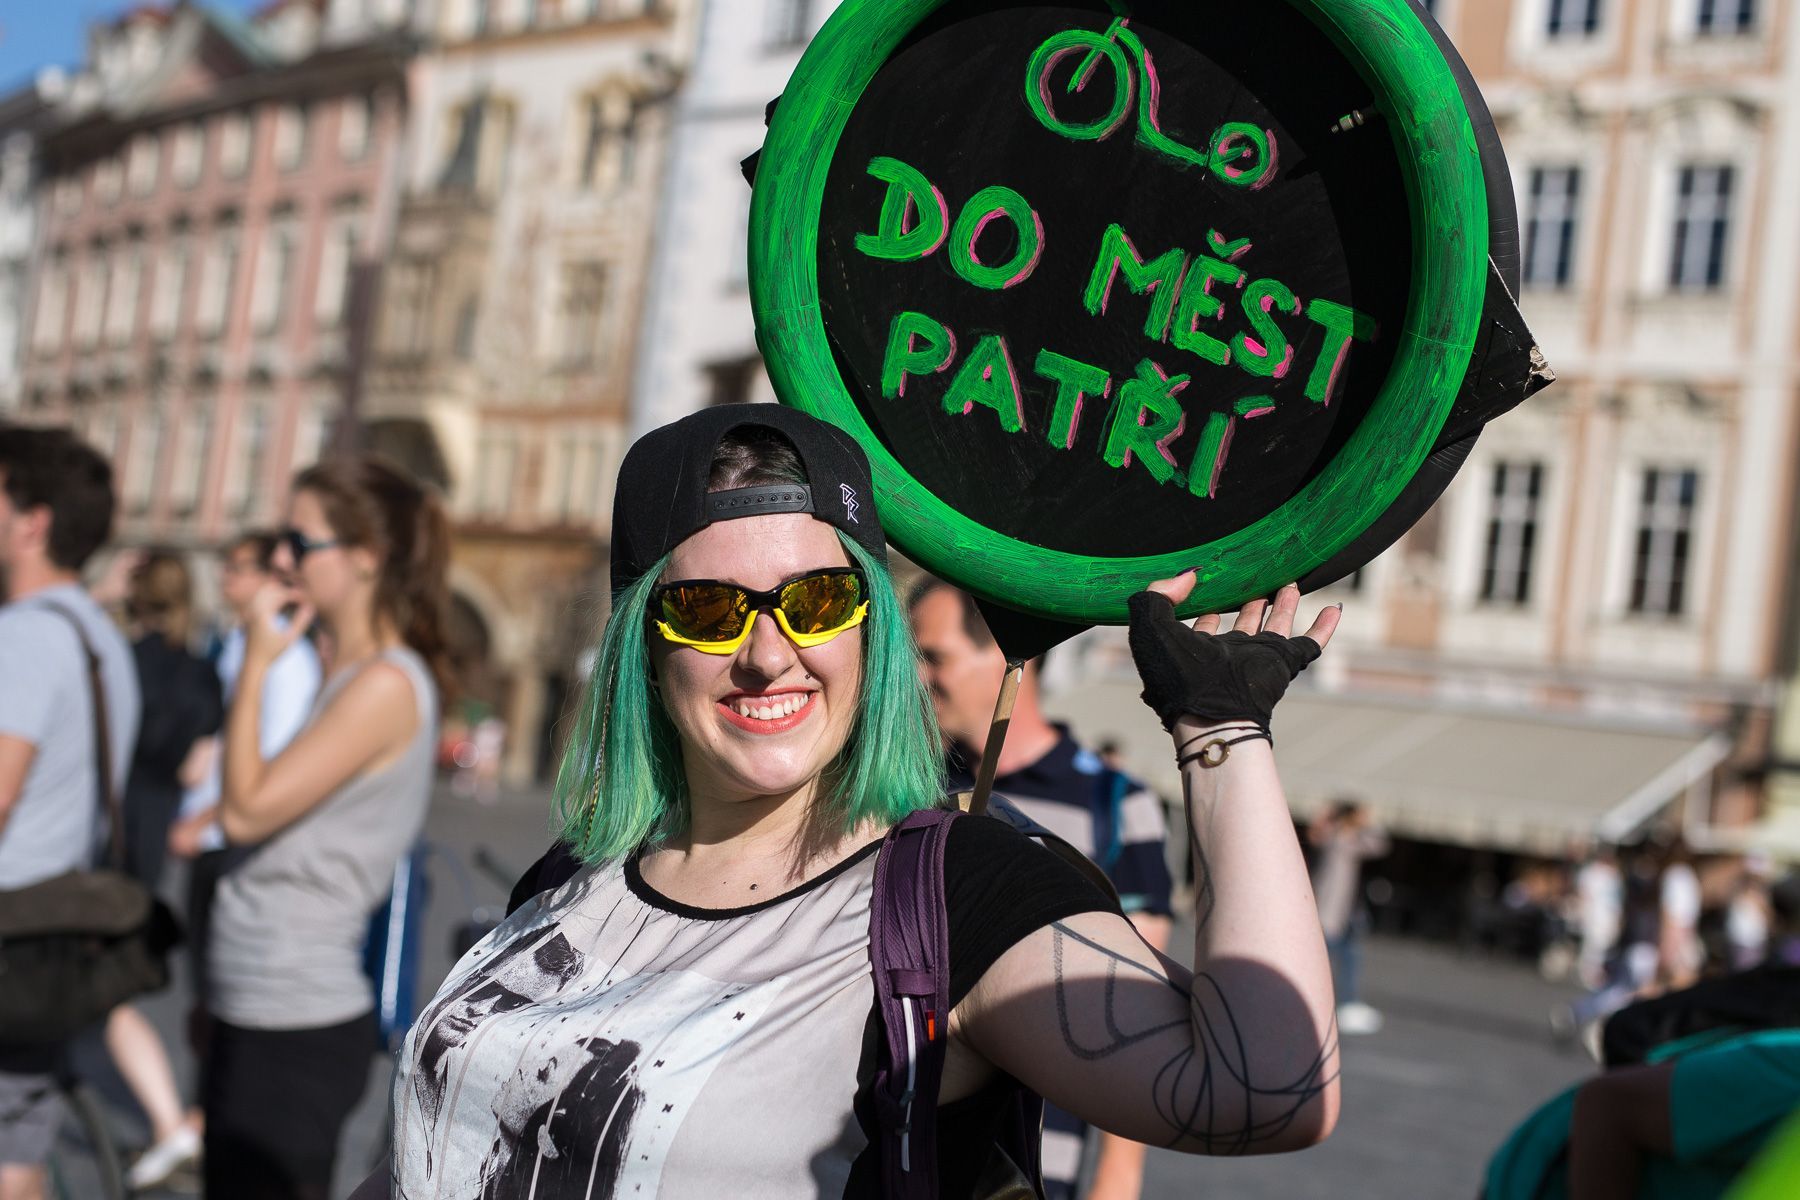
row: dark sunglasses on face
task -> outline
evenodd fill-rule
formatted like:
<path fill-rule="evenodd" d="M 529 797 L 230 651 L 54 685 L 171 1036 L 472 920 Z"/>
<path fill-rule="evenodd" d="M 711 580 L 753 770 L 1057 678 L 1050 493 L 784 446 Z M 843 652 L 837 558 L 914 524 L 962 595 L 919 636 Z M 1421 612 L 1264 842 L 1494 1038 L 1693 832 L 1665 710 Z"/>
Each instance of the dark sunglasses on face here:
<path fill-rule="evenodd" d="M 288 550 L 295 565 L 298 566 L 310 553 L 336 547 L 340 544 L 336 539 L 316 540 L 309 539 L 300 529 L 289 527 L 281 531 L 281 540 Z"/>
<path fill-rule="evenodd" d="M 771 609 L 780 628 L 797 645 L 804 648 L 817 646 L 862 623 L 868 612 L 865 581 L 857 568 L 831 568 L 801 575 L 767 592 L 751 591 L 731 582 L 711 580 L 676 581 L 658 586 L 651 595 L 650 617 L 661 636 L 669 642 L 720 655 L 734 654 L 748 638 L 759 611 Z"/>

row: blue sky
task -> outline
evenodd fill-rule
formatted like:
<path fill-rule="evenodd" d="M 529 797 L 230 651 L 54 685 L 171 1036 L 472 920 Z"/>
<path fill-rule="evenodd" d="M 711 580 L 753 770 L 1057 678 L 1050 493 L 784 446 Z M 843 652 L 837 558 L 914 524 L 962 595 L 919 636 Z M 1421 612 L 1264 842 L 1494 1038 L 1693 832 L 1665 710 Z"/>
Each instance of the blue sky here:
<path fill-rule="evenodd" d="M 39 68 L 48 65 L 74 66 L 82 59 L 86 43 L 86 28 L 92 21 L 110 18 L 135 6 L 132 0 L 0 0 L 0 95 L 28 82 Z M 247 13 L 263 6 L 268 0 L 212 0 L 217 7 Z"/>

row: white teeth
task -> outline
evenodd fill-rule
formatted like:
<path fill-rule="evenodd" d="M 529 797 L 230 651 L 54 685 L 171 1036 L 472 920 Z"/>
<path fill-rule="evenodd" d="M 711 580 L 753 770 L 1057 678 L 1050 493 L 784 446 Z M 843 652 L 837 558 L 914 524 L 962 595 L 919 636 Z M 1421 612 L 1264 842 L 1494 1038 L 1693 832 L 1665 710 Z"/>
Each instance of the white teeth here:
<path fill-rule="evenodd" d="M 790 716 L 804 708 L 810 700 L 810 694 L 791 694 L 780 699 L 771 704 L 756 704 L 747 700 L 735 700 L 731 706 L 734 712 L 743 717 L 758 720 L 768 721 Z"/>

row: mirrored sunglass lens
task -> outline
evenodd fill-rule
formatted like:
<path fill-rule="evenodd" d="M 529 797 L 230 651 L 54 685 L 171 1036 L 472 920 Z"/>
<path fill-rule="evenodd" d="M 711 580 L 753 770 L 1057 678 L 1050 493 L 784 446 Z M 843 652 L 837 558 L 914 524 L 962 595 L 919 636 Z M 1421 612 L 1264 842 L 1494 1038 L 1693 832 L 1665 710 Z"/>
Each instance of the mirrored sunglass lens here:
<path fill-rule="evenodd" d="M 791 628 L 798 634 L 816 634 L 840 628 L 852 618 L 861 599 L 860 582 L 854 574 L 815 575 L 795 581 L 784 588 L 781 595 L 781 606 Z"/>
<path fill-rule="evenodd" d="M 662 604 L 665 620 L 679 635 L 698 641 L 729 641 L 742 631 L 745 615 L 736 590 L 719 586 L 675 587 L 664 594 Z"/>

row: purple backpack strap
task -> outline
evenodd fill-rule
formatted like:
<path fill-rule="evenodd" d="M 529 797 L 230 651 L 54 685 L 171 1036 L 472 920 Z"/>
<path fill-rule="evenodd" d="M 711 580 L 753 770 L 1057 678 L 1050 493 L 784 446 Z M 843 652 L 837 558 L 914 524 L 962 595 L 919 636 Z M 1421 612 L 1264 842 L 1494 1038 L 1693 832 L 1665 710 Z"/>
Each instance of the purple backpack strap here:
<path fill-rule="evenodd" d="M 937 1101 L 947 1046 L 949 963 L 947 919 L 944 892 L 944 856 L 950 825 L 960 812 L 934 809 L 914 812 L 890 830 L 877 857 L 870 923 L 870 954 L 883 1032 L 873 1096 L 881 1137 L 882 1194 L 890 1200 L 937 1200 Z"/>

